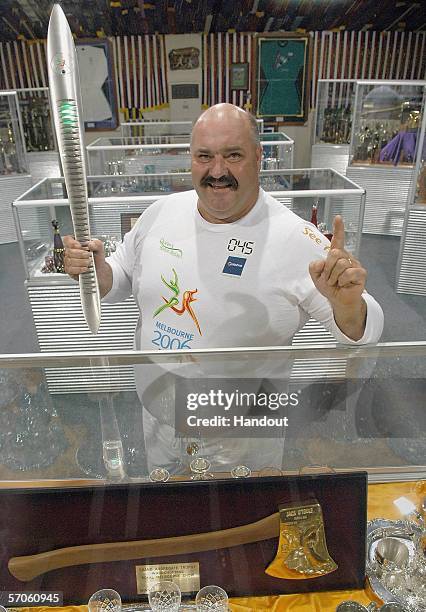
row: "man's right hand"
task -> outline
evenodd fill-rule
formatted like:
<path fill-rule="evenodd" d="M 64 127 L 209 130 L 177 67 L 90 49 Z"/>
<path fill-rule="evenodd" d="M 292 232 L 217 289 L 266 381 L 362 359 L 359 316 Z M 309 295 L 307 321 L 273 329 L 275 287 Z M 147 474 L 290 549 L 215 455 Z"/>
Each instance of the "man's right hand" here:
<path fill-rule="evenodd" d="M 64 236 L 63 241 L 65 249 L 64 265 L 66 273 L 75 280 L 78 280 L 79 275 L 88 271 L 91 264 L 90 252 L 94 253 L 93 254 L 98 280 L 100 293 L 102 298 L 109 292 L 112 286 L 112 269 L 106 261 L 104 249 L 102 241 L 97 239 L 93 239 L 83 246 L 71 236 Z"/>

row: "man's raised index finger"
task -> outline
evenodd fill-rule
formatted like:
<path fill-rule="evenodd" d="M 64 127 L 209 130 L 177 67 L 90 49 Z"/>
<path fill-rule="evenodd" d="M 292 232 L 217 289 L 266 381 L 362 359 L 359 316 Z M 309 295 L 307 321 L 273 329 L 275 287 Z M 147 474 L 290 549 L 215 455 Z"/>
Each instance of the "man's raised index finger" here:
<path fill-rule="evenodd" d="M 334 218 L 333 227 L 333 236 L 331 242 L 331 249 L 344 249 L 345 243 L 345 236 L 344 223 L 342 218 L 339 214 Z"/>

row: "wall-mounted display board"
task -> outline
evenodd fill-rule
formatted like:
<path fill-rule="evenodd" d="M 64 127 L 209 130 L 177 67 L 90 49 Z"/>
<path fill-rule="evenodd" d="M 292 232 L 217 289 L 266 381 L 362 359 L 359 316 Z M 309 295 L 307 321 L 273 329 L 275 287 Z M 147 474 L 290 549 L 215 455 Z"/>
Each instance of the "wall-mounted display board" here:
<path fill-rule="evenodd" d="M 118 127 L 117 105 L 112 58 L 112 50 L 109 40 L 97 40 L 78 42 L 76 46 L 80 77 L 84 125 L 85 130 L 112 130 Z"/>
<path fill-rule="evenodd" d="M 282 35 L 264 36 L 258 38 L 257 61 L 257 116 L 262 117 L 282 117 L 284 121 L 298 123 L 306 121 L 307 115 L 307 104 L 309 89 L 310 59 L 309 36 L 280 34 Z"/>

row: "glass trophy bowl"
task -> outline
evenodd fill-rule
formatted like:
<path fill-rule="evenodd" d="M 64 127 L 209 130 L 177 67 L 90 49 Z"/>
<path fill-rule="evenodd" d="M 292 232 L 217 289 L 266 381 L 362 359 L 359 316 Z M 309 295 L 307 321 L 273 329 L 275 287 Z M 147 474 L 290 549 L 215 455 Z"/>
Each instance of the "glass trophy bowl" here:
<path fill-rule="evenodd" d="M 214 585 L 204 586 L 197 594 L 195 600 L 197 612 L 228 612 L 228 595 L 221 587 Z"/>
<path fill-rule="evenodd" d="M 149 603 L 153 612 L 178 612 L 181 601 L 181 592 L 179 586 L 175 583 L 171 581 L 160 581 L 160 582 L 153 584 L 148 591 L 148 597 Z"/>
<path fill-rule="evenodd" d="M 118 592 L 114 590 L 110 589 L 103 589 L 94 593 L 90 598 L 88 602 L 88 608 L 89 612 L 121 612 L 122 606 L 121 598 Z"/>

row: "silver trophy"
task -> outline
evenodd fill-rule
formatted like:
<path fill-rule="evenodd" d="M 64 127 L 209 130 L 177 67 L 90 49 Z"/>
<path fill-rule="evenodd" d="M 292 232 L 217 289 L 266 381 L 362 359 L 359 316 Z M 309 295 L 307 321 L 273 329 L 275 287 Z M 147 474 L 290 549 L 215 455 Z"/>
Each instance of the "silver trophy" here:
<path fill-rule="evenodd" d="M 55 3 L 50 17 L 47 40 L 48 71 L 54 122 L 58 145 L 73 222 L 75 237 L 83 247 L 91 238 L 90 234 L 85 154 L 84 147 L 81 97 L 79 76 L 76 52 L 71 31 L 62 8 Z M 86 272 L 79 275 L 80 294 L 83 312 L 89 328 L 95 335 L 98 331 L 101 317 L 99 288 L 93 258 L 91 254 L 91 268 Z"/>

